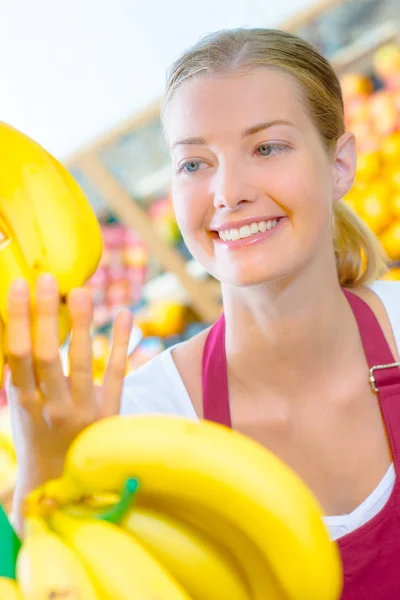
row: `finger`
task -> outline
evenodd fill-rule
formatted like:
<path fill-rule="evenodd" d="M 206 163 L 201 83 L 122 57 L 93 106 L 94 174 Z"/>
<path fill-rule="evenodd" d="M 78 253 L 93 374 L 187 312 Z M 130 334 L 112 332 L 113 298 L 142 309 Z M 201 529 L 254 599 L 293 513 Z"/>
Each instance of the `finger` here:
<path fill-rule="evenodd" d="M 59 303 L 59 295 L 57 283 L 54 277 L 48 274 L 43 274 L 38 279 L 36 289 L 36 324 L 34 340 L 34 366 L 41 393 L 42 393 L 46 402 L 69 402 L 69 397 L 65 377 L 63 373 L 59 350 L 59 323 L 58 319 Z"/>
<path fill-rule="evenodd" d="M 13 385 L 19 390 L 19 399 L 22 406 L 28 410 L 32 409 L 34 405 L 39 403 L 40 396 L 36 392 L 36 380 L 33 365 L 30 314 L 30 292 L 28 284 L 24 279 L 18 279 L 11 284 L 7 300 L 7 307 L 8 317 L 7 332 L 8 362 L 11 373 Z"/>
<path fill-rule="evenodd" d="M 128 345 L 131 333 L 133 320 L 130 312 L 124 311 L 117 315 L 114 326 L 112 346 L 110 355 L 103 381 L 103 387 L 101 397 L 101 411 L 103 416 L 110 416 L 119 413 L 120 409 L 122 391 L 126 368 Z"/>
<path fill-rule="evenodd" d="M 90 404 L 94 407 L 92 342 L 90 329 L 92 320 L 92 301 L 90 293 L 86 290 L 82 289 L 75 289 L 68 295 L 68 306 L 71 319 L 72 332 L 69 351 L 70 390 L 73 402 L 78 405 L 86 404 Z"/>

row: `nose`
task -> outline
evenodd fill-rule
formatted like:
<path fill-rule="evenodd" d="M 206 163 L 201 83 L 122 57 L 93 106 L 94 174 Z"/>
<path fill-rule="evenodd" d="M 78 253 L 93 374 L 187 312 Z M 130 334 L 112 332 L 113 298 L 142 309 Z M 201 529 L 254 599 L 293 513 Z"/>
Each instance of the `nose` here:
<path fill-rule="evenodd" d="M 254 186 L 252 185 L 250 177 L 246 175 L 246 171 L 243 165 L 223 163 L 219 165 L 215 173 L 212 184 L 213 188 L 214 206 L 219 209 L 226 208 L 224 209 L 234 210 L 243 204 L 247 203 L 254 202 L 256 198 L 256 191 Z"/>

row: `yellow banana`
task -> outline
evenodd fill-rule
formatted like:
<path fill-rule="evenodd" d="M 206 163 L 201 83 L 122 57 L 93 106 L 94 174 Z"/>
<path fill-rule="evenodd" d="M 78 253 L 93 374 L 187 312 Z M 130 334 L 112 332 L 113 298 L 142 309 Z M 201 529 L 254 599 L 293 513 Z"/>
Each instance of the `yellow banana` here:
<path fill-rule="evenodd" d="M 24 600 L 20 592 L 17 582 L 11 579 L 4 577 L 0 577 L 0 600 Z"/>
<path fill-rule="evenodd" d="M 90 426 L 75 439 L 68 453 L 62 478 L 48 483 L 28 497 L 27 507 L 36 503 L 42 494 L 62 503 L 72 502 L 83 495 L 122 490 L 125 481 L 131 477 L 138 479 L 141 493 L 150 498 L 178 500 L 184 511 L 197 504 L 238 528 L 258 550 L 265 564 L 265 568 L 273 573 L 283 597 L 292 600 L 338 600 L 342 587 L 342 569 L 337 545 L 331 541 L 321 518 L 322 512 L 315 498 L 299 477 L 273 454 L 245 436 L 214 423 L 203 421 L 197 422 L 174 416 L 134 416 L 130 417 L 112 417 Z M 265 594 L 254 598 L 265 600 Z"/>
<path fill-rule="evenodd" d="M 0 385 L 1 387 L 3 382 L 4 376 L 4 372 L 5 358 L 3 349 L 6 346 L 5 331 L 4 325 L 0 317 Z M 0 286 L 1 284 L 1 269 L 0 271 Z M 1 250 L 0 253 L 1 255 Z"/>
<path fill-rule="evenodd" d="M 17 580 L 24 600 L 47 600 L 51 598 L 69 598 L 76 600 L 99 600 L 101 596 L 97 594 L 95 587 L 84 567 L 74 552 L 54 533 L 50 531 L 42 519 L 38 517 L 29 517 L 25 523 L 25 539 L 17 557 Z"/>
<path fill-rule="evenodd" d="M 100 592 L 102 600 L 157 600 L 190 600 L 190 598 L 180 586 L 142 545 L 126 532 L 114 525 L 103 521 L 76 518 L 57 510 L 49 518 L 50 526 L 74 549 L 93 578 Z"/>
<path fill-rule="evenodd" d="M 10 452 L 7 447 L 2 447 L 1 433 L 0 436 L 0 495 L 12 491 L 15 485 L 17 476 L 17 463 L 15 457 Z"/>
<path fill-rule="evenodd" d="M 198 530 L 178 519 L 147 508 L 138 507 L 132 509 L 121 522 L 121 526 L 137 538 L 189 593 L 194 600 L 250 600 L 249 590 L 232 557 L 221 547 L 214 543 Z"/>
<path fill-rule="evenodd" d="M 0 318 L 7 324 L 7 299 L 10 283 L 18 277 L 26 278 L 32 290 L 40 272 L 50 272 L 57 278 L 61 296 L 65 296 L 72 288 L 81 286 L 91 277 L 98 265 L 102 251 L 102 242 L 100 226 L 90 205 L 79 186 L 67 170 L 38 144 L 20 132 L 6 124 L 0 122 Z M 64 305 L 60 316 L 61 326 L 60 339 L 64 340 L 69 328 Z"/>
<path fill-rule="evenodd" d="M 161 502 L 157 500 L 147 501 L 154 509 L 180 519 L 202 532 L 232 556 L 247 583 L 252 599 L 284 600 L 288 599 L 269 564 L 266 564 L 265 558 L 260 551 L 259 547 L 234 523 L 227 520 L 222 516 L 198 503 L 193 503 L 182 505 L 179 500 Z"/>

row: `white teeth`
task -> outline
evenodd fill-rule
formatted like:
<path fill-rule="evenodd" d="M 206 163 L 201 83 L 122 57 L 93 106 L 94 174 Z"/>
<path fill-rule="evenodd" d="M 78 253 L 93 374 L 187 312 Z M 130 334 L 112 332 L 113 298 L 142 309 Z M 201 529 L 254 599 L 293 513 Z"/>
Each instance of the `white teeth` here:
<path fill-rule="evenodd" d="M 259 224 L 258 222 L 258 228 L 260 232 L 265 232 L 267 229 L 267 222 L 263 221 L 262 220 Z"/>
<path fill-rule="evenodd" d="M 241 227 L 239 231 L 240 233 L 240 238 L 245 238 L 250 236 L 251 235 L 251 231 L 249 226 L 247 225 L 242 227 Z"/>
<path fill-rule="evenodd" d="M 256 234 L 259 232 L 265 232 L 271 229 L 277 225 L 279 221 L 278 219 L 273 220 L 256 222 L 243 226 L 239 229 L 233 229 L 220 231 L 219 234 L 220 239 L 224 241 L 234 241 L 246 238 Z"/>

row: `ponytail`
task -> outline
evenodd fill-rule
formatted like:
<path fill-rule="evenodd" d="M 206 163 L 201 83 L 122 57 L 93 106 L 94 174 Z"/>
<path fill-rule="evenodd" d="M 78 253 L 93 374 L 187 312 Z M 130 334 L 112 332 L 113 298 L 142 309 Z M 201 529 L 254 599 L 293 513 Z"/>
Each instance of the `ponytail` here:
<path fill-rule="evenodd" d="M 342 287 L 354 287 L 367 284 L 382 277 L 388 270 L 389 260 L 378 239 L 361 219 L 342 199 L 334 204 L 333 229 L 333 236 L 338 276 Z"/>

